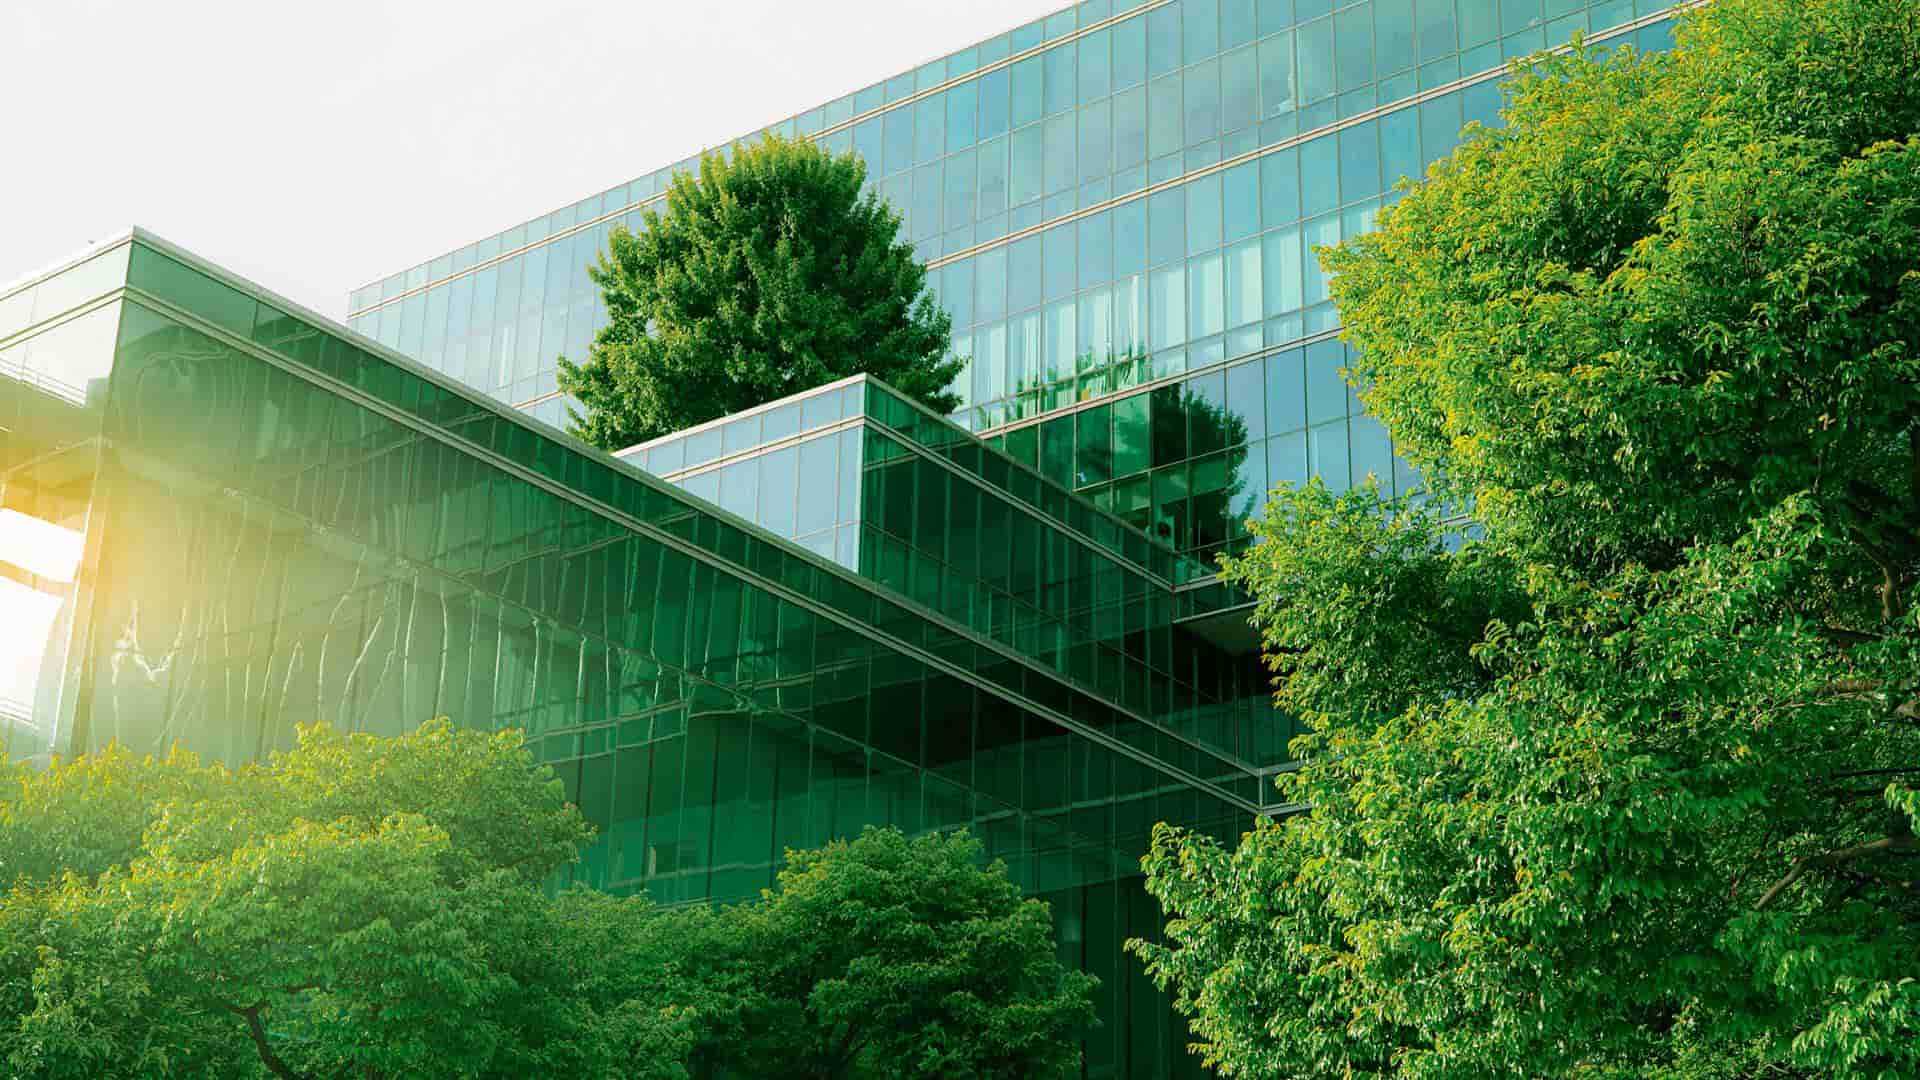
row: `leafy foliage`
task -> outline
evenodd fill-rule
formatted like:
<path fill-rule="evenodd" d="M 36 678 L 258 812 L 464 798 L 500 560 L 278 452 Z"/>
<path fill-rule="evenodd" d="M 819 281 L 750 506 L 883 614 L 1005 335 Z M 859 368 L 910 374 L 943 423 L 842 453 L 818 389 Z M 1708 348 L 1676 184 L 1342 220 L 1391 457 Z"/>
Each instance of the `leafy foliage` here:
<path fill-rule="evenodd" d="M 586 411 L 572 415 L 574 433 L 602 448 L 618 449 L 858 373 L 871 374 L 944 414 L 959 405 L 948 389 L 964 362 L 947 356 L 951 320 L 926 291 L 926 272 L 898 233 L 900 217 L 872 191 L 864 191 L 865 165 L 851 152 L 835 157 L 807 140 L 768 136 L 762 143 L 704 156 L 697 176 L 675 175 L 663 214 L 648 209 L 639 233 L 617 227 L 590 275 L 603 292 L 609 319 L 583 364 L 560 360 L 560 388 L 578 397 Z"/>
<path fill-rule="evenodd" d="M 982 866 L 983 846 L 963 833 L 908 840 L 895 829 L 796 853 L 761 903 L 659 911 L 643 899 L 541 887 L 586 844 L 590 831 L 546 770 L 535 770 L 517 733 L 483 734 L 436 721 L 395 740 L 303 728 L 297 749 L 235 771 L 184 754 L 140 759 L 117 748 L 40 771 L 0 763 L 0 1007 L 0 1069 L 19 1077 L 618 1077 L 654 1080 L 713 1072 L 770 1077 L 1003 1078 L 1077 1075 L 1076 1031 L 1091 1019 L 1091 977 L 1059 967 L 1045 904 L 1022 898 L 999 863 Z"/>
<path fill-rule="evenodd" d="M 654 937 L 648 904 L 578 891 L 549 896 L 540 881 L 576 856 L 589 832 L 551 777 L 536 772 L 517 734 L 461 731 L 441 721 L 394 740 L 304 728 L 297 749 L 235 772 L 181 754 L 143 760 L 116 748 L 41 772 L 10 766 L 0 816 L 0 964 L 0 1061 L 17 1077 L 228 1076 L 330 1077 L 587 1075 L 677 1077 L 691 1040 L 691 1014 L 668 999 L 634 950 Z M 635 961 L 625 971 L 608 966 L 609 956 Z"/>
<path fill-rule="evenodd" d="M 1383 216 L 1380 230 L 1326 254 L 1368 402 L 1441 499 L 1386 500 L 1375 491 L 1282 490 L 1229 575 L 1251 591 L 1282 705 L 1310 722 L 1280 796 L 1312 812 L 1254 829 L 1234 851 L 1166 829 L 1147 860 L 1151 887 L 1170 914 L 1166 946 L 1134 945 L 1188 1013 L 1208 1056 L 1229 1076 L 1582 1077 L 1906 1076 L 1920 1074 L 1920 859 L 1914 829 L 1920 753 L 1920 176 L 1920 5 L 1911 0 L 1719 0 L 1686 17 L 1675 54 L 1577 52 L 1517 72 L 1504 130 L 1480 131 Z"/>
<path fill-rule="evenodd" d="M 997 1080 L 1078 1076 L 1080 1057 L 1074 1037 L 1092 1018 L 1092 976 L 1062 968 L 1055 954 L 1047 905 L 1022 897 L 998 861 L 982 869 L 983 844 L 962 831 L 908 839 L 897 830 L 868 828 L 861 837 L 813 851 L 789 851 L 787 866 L 760 902 L 693 916 L 714 948 L 725 1003 L 704 1030 L 701 1058 L 742 1076 L 883 1077 L 901 1080 Z"/>

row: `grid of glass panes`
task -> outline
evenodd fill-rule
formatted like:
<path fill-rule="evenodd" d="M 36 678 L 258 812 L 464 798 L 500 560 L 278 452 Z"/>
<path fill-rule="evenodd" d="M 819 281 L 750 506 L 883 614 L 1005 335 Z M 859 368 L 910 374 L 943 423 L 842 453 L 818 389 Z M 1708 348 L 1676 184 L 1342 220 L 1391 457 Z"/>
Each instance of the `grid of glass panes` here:
<path fill-rule="evenodd" d="M 125 283 L 129 254 L 127 243 L 100 248 L 48 272 L 0 286 L 0 516 L 15 518 L 0 523 L 0 542 L 0 732 L 0 752 L 24 760 L 66 751 L 77 688 L 63 683 L 74 622 L 88 600 L 79 538 L 85 532 L 93 489 L 90 481 L 120 316 L 119 302 L 105 299 Z M 44 531 L 40 541 L 18 542 Z"/>
<path fill-rule="evenodd" d="M 955 468 L 974 479 L 996 496 L 1004 495 L 1088 540 L 1098 548 L 1173 584 L 1189 580 L 1190 561 L 1179 557 L 1171 547 L 1156 543 L 1144 532 L 1084 500 L 1071 498 L 1072 485 L 1041 473 L 1032 463 L 989 452 L 990 447 L 951 421 L 872 380 L 867 380 L 867 418 L 912 444 L 938 454 Z"/>
<path fill-rule="evenodd" d="M 1218 97 L 1222 132 L 1231 134 L 1237 104 L 1261 82 L 1263 119 L 1288 111 L 1289 101 L 1309 106 L 1378 79 L 1377 103 L 1390 102 L 1565 39 L 1575 30 L 1598 31 L 1667 6 L 1645 0 L 1479 0 L 1403 0 L 1380 0 L 1344 5 L 1326 0 L 1203 0 L 1124 17 L 1144 0 L 1094 1 L 1036 21 L 764 129 L 784 135 L 854 132 L 899 111 L 913 114 L 892 124 L 895 145 L 889 158 L 884 130 L 862 136 L 847 135 L 843 145 L 861 145 L 877 168 L 889 162 L 924 164 L 921 146 L 932 156 L 969 145 L 969 131 L 1005 132 L 997 114 L 1013 106 L 1015 75 L 1008 74 L 1005 86 L 987 84 L 996 71 L 966 80 L 971 73 L 1121 15 L 1121 21 L 1016 63 L 1019 86 L 1054 102 L 1070 94 L 1083 105 L 1136 84 L 1133 71 L 1150 64 L 1149 77 L 1167 74 L 1183 65 L 1220 58 L 1219 90 L 1204 76 L 1177 97 L 1196 99 L 1201 112 Z M 571 227 L 645 201 L 664 191 L 670 176 L 698 165 L 692 157 L 351 292 L 348 311 L 355 313 Z M 1254 74 L 1255 58 L 1233 56 L 1255 36 L 1265 48 L 1265 74 Z M 876 117 L 866 115 L 949 82 L 966 81 Z M 1316 126 L 1322 114 L 1308 110 L 1293 126 L 1302 132 Z M 1339 99 L 1334 114 L 1358 112 L 1360 97 Z M 1283 49 L 1274 36 L 1296 30 L 1301 40 Z M 1171 88 L 1160 91 L 1164 102 L 1176 98 Z"/>
<path fill-rule="evenodd" d="M 1632 0 L 1464 0 L 1387 0 L 1361 0 L 1330 11 L 1328 2 L 1259 3 L 1254 0 L 1179 0 L 1136 17 L 825 137 L 827 147 L 855 149 L 868 162 L 883 194 L 905 214 L 907 231 L 924 258 L 936 258 L 1178 176 L 1501 65 L 1506 59 L 1634 18 Z"/>
<path fill-rule="evenodd" d="M 949 421 L 868 379 L 867 417 L 885 430 L 867 437 L 866 506 L 860 543 L 862 573 L 1029 655 L 1045 655 L 1078 680 L 1088 680 L 1152 715 L 1155 723 L 1247 763 L 1262 765 L 1282 762 L 1287 735 L 1275 733 L 1264 671 L 1250 658 L 1233 657 L 1176 627 L 1159 631 L 1166 618 L 1151 609 L 1171 599 L 1159 581 L 1185 582 L 1212 575 L 1208 563 L 1182 555 L 1086 499 L 1066 496 L 1086 483 L 1059 470 L 1043 471 L 1032 455 L 1009 457 L 1002 445 L 984 444 Z M 1041 528 L 1037 537 L 1023 538 L 1012 511 L 1016 503 L 1041 511 L 1037 525 L 1064 524 L 1071 532 Z M 1105 552 L 1152 568 L 1159 580 L 1138 581 L 1113 573 Z M 895 437 L 940 456 L 917 461 Z M 1015 617 L 997 619 L 1005 592 Z M 1216 425 L 1245 424 L 1213 409 Z M 1173 618 L 1196 612 L 1175 599 Z M 939 476 L 935 461 L 952 468 L 952 476 Z M 1036 607 L 1044 618 L 1019 614 Z M 1155 696 L 1162 685 L 1172 692 L 1167 698 Z M 979 596 L 976 583 L 994 594 Z M 1147 549 L 1146 561 L 1130 553 Z"/>
<path fill-rule="evenodd" d="M 938 258 L 1189 173 L 1502 62 L 1584 29 L 1603 29 L 1665 6 L 1645 0 L 1369 0 L 1332 9 L 1326 0 L 1176 0 L 827 134 L 827 146 L 860 151 L 924 258 Z M 955 311 L 959 352 L 987 351 L 986 375 L 965 378 L 958 389 L 981 405 L 1073 371 L 1081 355 L 1155 348 L 1190 368 L 1231 343 L 1191 333 L 1232 317 L 1223 291 L 1235 287 L 1283 332 L 1299 307 L 1312 308 L 1312 258 L 1302 250 L 1298 274 L 1278 238 L 1275 293 L 1302 292 L 1296 308 L 1269 310 L 1266 295 L 1230 285 L 1226 264 L 1183 267 L 1114 288 L 1094 313 L 1010 318 L 998 345 L 986 324 L 1040 296 L 1006 275 L 1045 277 L 1039 236 L 984 256 L 977 277 L 1008 286 L 1006 307 L 987 296 L 965 309 L 977 288 L 966 260 L 936 273 L 935 290 Z M 612 225 L 611 218 L 478 271 L 468 299 L 433 300 L 464 276 L 353 318 L 353 327 L 514 403 L 532 403 L 545 419 L 563 420 L 566 402 L 555 396 L 554 355 L 582 356 L 602 316 L 584 268 Z M 1459 118 L 1490 117 L 1498 95 L 1485 86 L 1469 95 L 1449 131 L 1444 107 L 1381 122 L 1382 130 L 1306 151 L 1298 166 L 1310 216 L 1322 188 L 1340 204 L 1369 198 L 1450 146 Z M 1072 270 L 1070 289 L 1100 284 L 1099 262 L 1143 257 L 1150 230 L 1116 206 L 1112 226 L 1087 226 L 1086 271 Z M 1237 175 L 1204 179 L 1198 193 L 1195 223 L 1178 244 L 1204 260 L 1207 221 L 1226 235 L 1228 204 L 1253 178 Z M 494 238 L 496 255 L 628 205 L 612 191 Z M 447 256 L 381 283 L 381 296 L 394 297 L 495 257 L 475 247 L 471 258 Z M 1291 240 L 1305 249 L 1365 225 L 1363 210 L 1306 226 Z M 915 75 L 864 92 L 876 108 L 934 85 Z M 1311 155 L 1349 156 L 1349 178 L 1324 184 L 1330 166 Z M 1080 228 L 1069 226 L 1048 245 L 1079 252 Z M 992 426 L 1013 417 L 1001 412 L 966 417 L 967 426 Z M 1058 389 L 1008 409 L 1048 408 Z M 1409 131 L 1428 127 L 1425 149 L 1411 153 Z M 1070 339 L 1075 343 L 1064 366 L 1050 355 Z M 1198 358 L 1170 354 L 1192 338 Z M 1299 220 L 1268 214 L 1264 228 Z M 637 209 L 617 219 L 639 228 Z M 1105 309 L 1133 302 L 1131 316 Z"/>
<path fill-rule="evenodd" d="M 1171 625 L 1173 605 L 1169 591 L 1039 521 L 931 456 L 914 454 L 886 433 L 868 429 L 863 498 L 860 572 L 928 608 L 1058 670 L 1148 717 L 1161 730 L 1194 740 L 1227 760 L 1258 766 L 1284 760 L 1267 696 L 1269 677 L 1257 657 L 1229 655 L 1210 642 Z M 1251 711 L 1238 705 L 1257 698 L 1267 707 Z"/>
<path fill-rule="evenodd" d="M 861 430 L 851 428 L 749 456 L 718 468 L 676 477 L 673 482 L 689 493 L 709 501 L 852 571 L 860 569 L 859 534 L 862 463 Z"/>
<path fill-rule="evenodd" d="M 1116 708 L 1113 699 L 1025 656 L 997 648 L 894 602 L 886 590 L 737 524 L 667 485 L 603 456 L 584 452 L 531 426 L 509 411 L 492 409 L 283 312 L 170 257 L 136 243 L 132 260 L 131 283 L 188 310 L 198 311 L 232 333 L 290 353 L 294 360 L 424 423 L 455 432 L 471 446 L 578 496 L 568 503 L 568 524 L 551 538 L 561 551 L 594 544 L 594 531 L 615 520 L 677 538 L 696 563 L 749 568 L 803 603 L 857 626 L 874 627 L 930 657 L 940 657 L 998 691 L 1035 701 L 1053 714 L 1104 732 L 1188 777 L 1200 777 L 1217 765 L 1197 747 L 1172 737 Z M 504 568 L 527 588 L 565 589 L 565 582 L 537 575 L 531 563 L 509 560 Z M 1245 774 L 1221 789 L 1252 806 L 1263 797 L 1258 780 Z M 408 536 L 416 544 L 439 544 L 437 526 Z M 423 560 L 442 557 L 424 549 L 409 556 Z M 324 497 L 303 487 L 303 498 Z"/>
<path fill-rule="evenodd" d="M 1369 231 L 1400 176 L 1420 176 L 1428 163 L 1454 150 L 1464 123 L 1498 124 L 1498 84 L 1484 81 L 1088 214 L 936 267 L 931 284 L 955 322 L 955 350 L 971 360 L 956 388 L 965 403 L 956 419 L 973 430 L 988 430 L 1165 376 L 1199 368 L 1331 329 L 1338 323 L 1314 249 Z"/>
<path fill-rule="evenodd" d="M 1154 0 L 1088 0 L 1032 21 L 1020 27 L 959 50 L 763 129 L 784 136 L 811 135 L 848 124 L 855 116 L 862 116 L 1015 56 L 1036 49 L 1112 18 L 1124 17 Z M 699 158 L 692 157 L 501 232 L 351 292 L 348 312 L 355 313 L 543 238 L 568 227 L 640 203 L 664 191 L 673 174 L 695 170 Z M 751 140 L 758 132 L 741 137 Z"/>
<path fill-rule="evenodd" d="M 357 366 L 325 364 L 392 411 L 377 410 L 302 376 L 296 350 L 327 360 L 342 342 L 148 251 L 134 253 L 133 281 L 207 320 L 192 325 L 129 300 L 112 373 L 142 392 L 117 394 L 102 501 L 91 516 L 107 545 L 83 678 L 91 681 L 88 749 L 115 737 L 143 752 L 171 742 L 235 763 L 287 744 L 294 723 L 321 719 L 389 735 L 428 715 L 449 714 L 474 727 L 522 726 L 599 834 L 572 877 L 603 889 L 645 889 L 664 903 L 750 898 L 769 883 L 786 847 L 811 847 L 875 823 L 916 831 L 969 825 L 1026 890 L 1054 903 L 1063 959 L 1104 977 L 1085 1075 L 1202 1075 L 1183 1055 L 1178 1020 L 1121 948 L 1127 938 L 1155 933 L 1155 911 L 1138 886 L 1137 861 L 1157 820 L 1228 839 L 1247 824 L 1245 813 L 1150 765 L 1043 719 L 1018 699 L 991 692 L 770 591 L 740 564 L 689 556 L 429 431 L 433 412 L 462 432 L 482 422 L 434 400 L 431 385 L 364 353 Z M 159 642 L 169 651 L 169 678 L 155 683 L 120 654 Z M 592 474 L 537 446 L 527 460 L 600 491 Z M 267 363 L 211 332 L 245 327 L 254 344 L 281 352 L 289 368 Z M 122 633 L 135 609 L 150 639 Z M 918 641 L 929 635 L 894 623 L 888 633 Z"/>
<path fill-rule="evenodd" d="M 1413 492 L 1416 475 L 1397 457 L 1385 428 L 1367 413 L 1339 372 L 1352 361 L 1352 350 L 1334 338 L 1323 339 L 1159 384 L 1154 388 L 1009 429 L 987 440 L 1017 459 L 1033 462 L 1050 476 L 1071 477 L 1077 491 L 1169 543 L 1207 559 L 1232 547 L 1273 486 L 1283 482 L 1298 485 L 1315 475 L 1337 493 L 1372 476 L 1387 494 Z"/>
<path fill-rule="evenodd" d="M 1127 559 L 1123 523 L 1070 496 L 1066 481 L 1049 482 L 1029 463 L 1021 470 L 954 425 L 863 376 L 646 443 L 619 455 L 754 524 L 795 541 L 992 640 L 1000 642 L 1135 711 L 1154 715 L 1154 724 L 1245 764 L 1272 764 L 1286 745 L 1263 710 L 1240 707 L 1248 699 L 1262 697 L 1266 680 L 1257 665 L 1172 628 L 1167 549 L 1152 547 L 1141 533 L 1128 534 L 1162 559 Z M 842 422 L 857 415 L 872 422 L 863 432 Z"/>
<path fill-rule="evenodd" d="M 812 389 L 754 409 L 690 428 L 615 452 L 615 456 L 659 476 L 668 477 L 864 414 L 866 392 L 861 380 L 845 380 Z"/>
<path fill-rule="evenodd" d="M 861 450 L 859 430 L 844 428 L 842 422 L 863 415 L 865 386 L 857 381 L 818 389 L 714 423 L 703 425 L 620 452 L 617 456 L 666 479 L 689 492 L 851 570 L 858 570 Z"/>
<path fill-rule="evenodd" d="M 606 222 L 464 275 L 350 322 L 354 329 L 508 403 L 521 405 L 557 389 L 556 357 L 584 358 L 594 333 L 606 323 L 603 302 L 585 270 L 605 245 L 613 223 Z M 565 421 L 564 403 L 540 417 L 549 422 Z"/>
<path fill-rule="evenodd" d="M 1417 153 L 1419 114 L 1437 117 L 1450 146 L 1461 121 L 1461 95 L 1449 95 L 1069 222 L 942 267 L 936 273 L 943 304 L 956 317 L 956 349 L 971 360 L 960 386 L 963 424 L 982 431 L 1330 329 L 1338 322 L 1312 249 L 1369 230 L 1382 203 L 1382 127 L 1394 132 L 1385 145 Z M 1411 152 L 1400 164 L 1417 173 L 1421 159 Z"/>
<path fill-rule="evenodd" d="M 857 376 L 617 452 L 615 456 L 664 478 L 781 535 L 792 538 L 808 536 L 829 524 L 828 507 L 839 506 L 830 523 L 843 525 L 859 502 L 859 461 L 838 456 L 838 483 L 829 476 L 827 452 L 816 448 L 793 456 L 810 459 L 799 471 L 785 456 L 776 467 L 760 461 L 762 448 L 812 442 L 804 437 L 856 418 L 867 420 L 917 447 L 936 453 L 943 464 L 965 475 L 991 497 L 1016 504 L 1049 527 L 1065 530 L 1078 541 L 1160 579 L 1163 585 L 1180 580 L 1181 562 L 1170 548 L 1152 544 L 1146 535 L 1084 501 L 1073 499 L 1069 485 L 1043 476 L 1028 463 L 1023 470 L 1001 455 L 983 454 L 985 445 L 955 424 L 866 376 Z M 802 503 L 824 502 L 827 507 L 790 506 L 787 500 L 797 496 Z M 817 550 L 826 555 L 835 548 L 830 538 Z"/>
<path fill-rule="evenodd" d="M 864 388 L 871 403 L 904 405 L 875 384 L 863 382 L 651 443 L 626 458 L 662 469 L 681 488 L 827 557 L 990 639 L 1001 642 L 1220 754 L 1257 766 L 1282 759 L 1286 737 L 1274 735 L 1271 718 L 1235 704 L 1264 694 L 1266 679 L 1256 664 L 1171 628 L 1172 600 L 1166 582 L 1129 567 L 1059 519 L 989 482 L 992 470 L 967 471 L 956 457 L 917 453 L 889 427 L 843 428 L 764 450 L 758 433 L 772 427 L 775 442 L 791 437 L 791 411 L 804 402 L 857 403 Z M 815 419 L 832 428 L 842 410 L 822 407 Z M 729 456 L 734 460 L 703 469 L 698 466 Z"/>

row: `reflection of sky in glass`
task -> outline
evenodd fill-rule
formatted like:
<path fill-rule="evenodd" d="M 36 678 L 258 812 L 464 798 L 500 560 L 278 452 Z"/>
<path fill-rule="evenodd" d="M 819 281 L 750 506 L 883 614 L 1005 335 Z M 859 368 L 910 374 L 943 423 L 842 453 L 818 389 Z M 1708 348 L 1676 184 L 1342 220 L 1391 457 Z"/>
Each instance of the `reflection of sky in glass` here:
<path fill-rule="evenodd" d="M 0 509 L 0 562 L 9 563 L 40 577 L 62 582 L 72 582 L 81 554 L 83 534 L 10 509 Z"/>
<path fill-rule="evenodd" d="M 49 636 L 64 599 L 40 592 L 10 579 L 0 578 L 0 645 L 0 712 L 10 704 L 31 707 Z"/>

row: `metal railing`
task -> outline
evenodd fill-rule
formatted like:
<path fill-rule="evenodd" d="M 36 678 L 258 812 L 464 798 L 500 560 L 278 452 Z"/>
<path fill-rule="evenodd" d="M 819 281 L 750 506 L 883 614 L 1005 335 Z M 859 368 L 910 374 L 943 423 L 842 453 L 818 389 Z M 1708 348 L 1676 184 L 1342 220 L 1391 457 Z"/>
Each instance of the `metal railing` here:
<path fill-rule="evenodd" d="M 78 387 L 40 371 L 27 367 L 23 361 L 15 361 L 0 357 L 0 376 L 12 379 L 79 406 L 86 406 L 87 393 L 84 387 Z"/>

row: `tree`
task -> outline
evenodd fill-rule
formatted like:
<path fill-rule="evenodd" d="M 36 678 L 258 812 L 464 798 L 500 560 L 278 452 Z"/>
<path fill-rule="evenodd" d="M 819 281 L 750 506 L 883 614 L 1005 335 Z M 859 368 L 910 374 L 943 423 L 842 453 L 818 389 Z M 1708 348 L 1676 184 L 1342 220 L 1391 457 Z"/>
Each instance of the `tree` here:
<path fill-rule="evenodd" d="M 1056 957 L 1046 904 L 1022 898 L 1000 862 L 982 867 L 983 846 L 964 832 L 906 838 L 899 830 L 868 828 L 857 840 L 834 842 L 817 851 L 791 851 L 777 883 L 758 903 L 681 914 L 684 935 L 712 963 L 706 978 L 724 1004 L 705 1012 L 697 1060 L 736 1075 L 763 1077 L 994 1080 L 1077 1076 L 1080 1062 L 1074 1034 L 1092 1020 L 1092 976 L 1063 969 Z"/>
<path fill-rule="evenodd" d="M 596 337 L 584 364 L 560 360 L 559 388 L 579 398 L 586 411 L 570 413 L 573 433 L 602 448 L 618 449 L 858 373 L 872 374 L 944 415 L 960 404 L 948 390 L 964 363 L 947 355 L 951 322 L 926 289 L 926 272 L 898 233 L 900 217 L 865 185 L 865 165 L 851 152 L 835 157 L 807 140 L 768 136 L 761 143 L 703 156 L 697 176 L 678 174 L 670 183 L 665 214 L 649 210 L 638 234 L 617 226 L 589 275 L 602 291 L 609 321 Z"/>
<path fill-rule="evenodd" d="M 297 749 L 234 771 L 181 754 L 142 759 L 116 748 L 39 771 L 0 765 L 0 1013 L 0 1059 L 9 1075 L 28 1077 L 198 1076 L 353 1077 L 682 1076 L 698 990 L 661 977 L 672 948 L 645 902 L 579 891 L 548 894 L 542 880 L 575 857 L 590 833 L 548 772 L 535 770 L 518 734 L 458 730 L 441 720 L 394 740 L 340 733 L 324 726 L 302 729 Z"/>
<path fill-rule="evenodd" d="M 1091 1019 L 1091 977 L 1059 966 L 1044 903 L 1022 898 L 1000 863 L 982 865 L 982 846 L 962 832 L 908 840 L 895 829 L 790 853 L 777 887 L 750 905 L 659 910 L 643 899 L 543 886 L 582 849 L 590 832 L 547 769 L 535 769 L 519 734 L 461 730 L 440 719 L 397 739 L 303 727 L 296 749 L 234 771 L 177 753 L 141 759 L 117 747 L 40 771 L 0 761 L 0 1008 L 0 1069 L 34 1079 L 176 1076 L 341 1078 L 570 1076 L 667 1080 L 695 1074 L 809 1078 L 1040 1078 L 1078 1073 L 1074 1033 Z"/>
<path fill-rule="evenodd" d="M 1280 703 L 1309 724 L 1280 797 L 1312 811 L 1253 829 L 1233 851 L 1164 829 L 1147 861 L 1150 887 L 1170 915 L 1165 946 L 1135 943 L 1156 978 L 1174 989 L 1209 1057 L 1229 1076 L 1634 1077 L 1910 1076 L 1920 1072 L 1920 524 L 1920 10 L 1914 0 L 1718 0 L 1685 17 L 1672 55 L 1578 49 L 1515 72 L 1503 130 L 1479 130 L 1381 217 L 1381 229 L 1325 254 L 1368 406 L 1432 485 L 1434 501 L 1383 499 L 1374 489 L 1282 491 L 1227 574 L 1252 592 Z"/>

